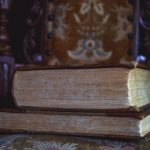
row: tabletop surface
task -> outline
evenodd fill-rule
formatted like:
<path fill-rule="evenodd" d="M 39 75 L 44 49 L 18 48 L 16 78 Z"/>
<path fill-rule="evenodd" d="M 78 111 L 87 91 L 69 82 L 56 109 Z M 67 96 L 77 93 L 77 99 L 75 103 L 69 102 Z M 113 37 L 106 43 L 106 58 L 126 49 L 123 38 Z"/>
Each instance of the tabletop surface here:
<path fill-rule="evenodd" d="M 38 134 L 34 135 L 30 134 L 17 134 L 13 135 L 0 135 L 0 150 L 148 150 L 150 147 L 150 139 L 148 138 L 145 139 L 147 140 L 139 141 L 135 141 L 129 140 L 131 141 L 112 139 L 107 140 L 109 139 L 94 138 L 82 137 L 70 136 L 56 135 L 42 134 L 44 135 Z"/>

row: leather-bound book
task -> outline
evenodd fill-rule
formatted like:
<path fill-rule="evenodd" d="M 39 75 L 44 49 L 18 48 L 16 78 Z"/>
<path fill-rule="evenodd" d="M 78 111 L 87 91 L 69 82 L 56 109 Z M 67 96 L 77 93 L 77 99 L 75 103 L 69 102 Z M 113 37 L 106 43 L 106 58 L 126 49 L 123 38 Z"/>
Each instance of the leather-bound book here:
<path fill-rule="evenodd" d="M 145 69 L 135 68 L 120 67 L 110 68 L 97 68 L 93 69 L 87 68 L 69 68 L 67 69 L 62 67 L 56 68 L 40 68 L 36 67 L 24 68 L 24 67 L 19 69 L 15 72 L 13 80 L 12 93 L 15 102 L 18 107 L 25 108 L 38 108 L 52 110 L 56 109 L 58 112 L 58 110 L 93 111 L 118 111 L 122 112 L 135 111 L 140 111 L 149 106 L 150 104 L 150 71 Z"/>
<path fill-rule="evenodd" d="M 70 112 L 63 112 L 59 111 L 59 112 L 46 111 L 24 110 L 20 111 L 19 109 L 17 112 L 17 109 L 12 111 L 9 110 L 5 111 L 1 109 L 0 112 L 0 130 L 1 132 L 18 133 L 30 133 L 28 132 L 37 133 L 43 133 L 58 134 L 88 136 L 108 137 L 127 138 L 139 139 L 148 135 L 150 131 L 150 123 L 149 125 L 150 119 L 149 110 L 145 111 L 141 113 L 104 113 Z"/>

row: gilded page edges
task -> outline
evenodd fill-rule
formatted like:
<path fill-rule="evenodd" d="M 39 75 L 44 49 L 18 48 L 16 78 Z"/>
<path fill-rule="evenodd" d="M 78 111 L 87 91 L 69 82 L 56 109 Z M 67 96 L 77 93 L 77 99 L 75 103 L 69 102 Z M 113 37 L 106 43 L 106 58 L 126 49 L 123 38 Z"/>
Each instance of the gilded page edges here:
<path fill-rule="evenodd" d="M 149 81 L 150 77 L 150 71 L 143 69 L 136 68 L 129 71 L 128 80 L 128 98 L 131 106 L 138 107 L 136 108 L 141 107 L 142 107 L 149 104 L 150 102 L 150 98 L 149 100 L 150 94 L 150 79 Z"/>
<path fill-rule="evenodd" d="M 138 97 L 137 94 L 138 96 L 137 89 L 137 85 L 136 81 L 135 77 L 136 79 L 136 74 L 135 69 L 131 69 L 133 70 L 129 71 L 128 80 L 128 99 L 131 106 L 136 106 L 138 102 Z"/>

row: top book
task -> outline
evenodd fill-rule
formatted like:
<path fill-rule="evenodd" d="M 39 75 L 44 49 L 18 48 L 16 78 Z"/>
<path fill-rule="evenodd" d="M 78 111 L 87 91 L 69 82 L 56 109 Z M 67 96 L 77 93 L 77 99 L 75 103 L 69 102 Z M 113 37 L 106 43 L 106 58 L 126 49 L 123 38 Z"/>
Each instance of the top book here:
<path fill-rule="evenodd" d="M 86 69 L 67 69 L 33 68 L 28 69 L 22 68 L 21 70 L 17 70 L 14 76 L 13 83 L 12 93 L 14 96 L 14 100 L 18 107 L 27 108 L 35 108 L 48 109 L 50 110 L 55 109 L 59 110 L 86 111 L 99 111 L 110 112 L 118 111 L 116 112 L 142 111 L 145 107 L 150 105 L 150 79 L 150 71 L 145 69 L 136 68 L 132 68 L 132 69 L 120 67 L 121 68 L 108 68 Z"/>

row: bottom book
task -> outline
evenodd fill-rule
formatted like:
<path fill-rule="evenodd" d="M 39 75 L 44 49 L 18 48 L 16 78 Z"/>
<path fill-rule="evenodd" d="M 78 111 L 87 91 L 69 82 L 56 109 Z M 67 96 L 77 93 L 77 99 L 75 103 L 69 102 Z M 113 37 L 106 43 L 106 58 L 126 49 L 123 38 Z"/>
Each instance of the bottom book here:
<path fill-rule="evenodd" d="M 13 135 L 1 135 L 0 138 L 0 150 L 149 150 L 150 148 L 150 138 L 146 138 L 142 140 L 137 141 L 133 140 L 116 140 L 118 139 L 112 140 L 108 139 L 96 138 L 83 137 L 69 136 L 53 135 L 45 134 L 17 134 Z"/>
<path fill-rule="evenodd" d="M 146 136 L 150 131 L 150 115 L 146 115 L 142 114 L 139 116 L 133 115 L 132 117 L 124 114 L 125 115 L 116 116 L 109 114 L 100 114 L 74 113 L 50 113 L 46 114 L 37 112 L 24 113 L 18 112 L 0 112 L 0 131 L 19 132 L 23 132 L 44 133 L 55 133 L 73 135 L 77 135 L 98 136 L 105 136 L 127 138 L 138 138 Z"/>

